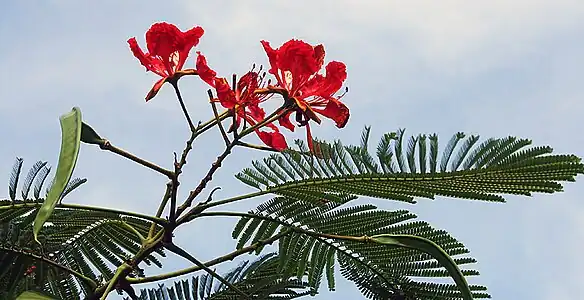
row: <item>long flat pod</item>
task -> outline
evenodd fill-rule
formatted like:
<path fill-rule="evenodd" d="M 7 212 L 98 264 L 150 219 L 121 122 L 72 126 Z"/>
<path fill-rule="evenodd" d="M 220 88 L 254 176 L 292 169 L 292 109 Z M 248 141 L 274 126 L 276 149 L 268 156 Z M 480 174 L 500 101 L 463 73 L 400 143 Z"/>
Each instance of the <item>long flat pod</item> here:
<path fill-rule="evenodd" d="M 40 231 L 45 223 L 52 213 L 55 207 L 67 185 L 71 177 L 76 164 L 80 146 L 80 141 L 82 125 L 81 111 L 78 107 L 74 107 L 71 112 L 65 114 L 60 117 L 60 122 L 62 133 L 61 147 L 54 182 L 50 188 L 46 198 L 37 214 L 33 224 L 33 231 L 35 240 L 40 243 L 37 238 Z"/>

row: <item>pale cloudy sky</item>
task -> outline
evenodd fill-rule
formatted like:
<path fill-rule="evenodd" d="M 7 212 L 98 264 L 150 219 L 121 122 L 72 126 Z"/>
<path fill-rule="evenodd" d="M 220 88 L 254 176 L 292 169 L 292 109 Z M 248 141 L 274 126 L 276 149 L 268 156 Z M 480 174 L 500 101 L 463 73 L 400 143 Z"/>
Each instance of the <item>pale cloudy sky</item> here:
<path fill-rule="evenodd" d="M 347 63 L 349 92 L 344 99 L 353 114 L 346 129 L 339 131 L 328 121 L 314 131 L 318 137 L 356 143 L 363 125 L 372 125 L 374 137 L 404 126 L 410 134 L 437 132 L 444 144 L 456 130 L 480 135 L 484 138 L 514 135 L 533 139 L 535 145 L 550 145 L 558 152 L 584 155 L 580 116 L 584 113 L 584 2 L 578 0 L 436 1 L 296 1 L 289 1 L 145 1 L 15 1 L 4 3 L 0 15 L 0 128 L 0 171 L 8 176 L 15 156 L 24 157 L 26 168 L 39 159 L 56 163 L 60 141 L 58 116 L 76 106 L 81 107 L 84 119 L 114 144 L 170 168 L 173 151 L 181 151 L 188 131 L 170 87 L 166 85 L 153 101 L 145 104 L 143 98 L 157 77 L 144 71 L 127 47 L 126 40 L 135 35 L 144 46 L 144 33 L 156 20 L 174 23 L 184 30 L 199 24 L 206 31 L 198 47 L 221 74 L 243 73 L 254 63 L 268 63 L 259 41 L 264 38 L 276 46 L 293 37 L 325 45 L 328 60 L 339 60 Z M 475 266 L 483 274 L 470 282 L 487 286 L 494 299 L 584 300 L 582 245 L 584 238 L 584 206 L 581 201 L 584 183 L 567 183 L 565 193 L 528 198 L 510 197 L 506 205 L 447 199 L 425 200 L 407 208 L 463 241 L 480 263 Z M 153 214 L 164 189 L 165 178 L 108 153 L 83 145 L 75 175 L 89 178 L 89 182 L 67 198 L 68 202 L 115 207 Z M 229 235 L 235 220 L 198 221 L 179 231 L 177 242 L 205 261 L 235 248 Z M 182 197 L 196 184 L 220 150 L 221 139 L 216 132 L 201 139 L 184 172 Z M 214 179 L 212 186 L 222 186 L 219 198 L 250 191 L 232 176 L 249 163 L 250 157 L 258 158 L 262 155 L 238 148 Z M 203 83 L 189 77 L 182 81 L 183 93 L 195 120 L 211 118 Z M 360 295 L 352 283 L 341 282 L 334 294 L 323 289 L 319 299 L 360 299 Z M 166 260 L 165 271 L 185 266 L 186 261 L 173 257 Z M 370 201 L 384 209 L 404 208 L 402 204 L 376 199 Z M 232 208 L 249 210 L 261 201 L 256 200 Z M 225 271 L 234 266 L 227 264 L 219 268 Z M 192 68 L 194 59 L 186 63 Z"/>

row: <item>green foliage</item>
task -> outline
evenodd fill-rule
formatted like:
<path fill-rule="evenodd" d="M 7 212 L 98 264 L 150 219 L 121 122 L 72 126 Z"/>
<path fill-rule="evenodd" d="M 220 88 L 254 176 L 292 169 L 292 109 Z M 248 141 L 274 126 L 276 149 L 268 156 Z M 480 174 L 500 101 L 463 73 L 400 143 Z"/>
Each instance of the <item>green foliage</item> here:
<path fill-rule="evenodd" d="M 548 146 L 525 148 L 531 144 L 530 140 L 513 137 L 490 139 L 476 146 L 478 136 L 465 137 L 463 133 L 455 134 L 442 152 L 442 158 L 438 160 L 438 135 L 411 137 L 404 148 L 404 130 L 384 135 L 378 145 L 375 159 L 368 151 L 369 128 L 365 128 L 360 146 L 343 146 L 340 141 L 332 143 L 314 142 L 320 157 L 312 155 L 301 141 L 297 141 L 300 151 L 289 150 L 281 154 L 274 154 L 259 162 L 252 162 L 253 168 L 247 168 L 235 176 L 246 184 L 266 192 L 284 196 L 290 196 L 317 201 L 326 194 L 343 194 L 367 196 L 415 203 L 414 198 L 419 197 L 433 199 L 437 196 L 500 202 L 506 201 L 500 194 L 512 194 L 530 196 L 535 192 L 546 193 L 561 192 L 563 188 L 559 181 L 574 181 L 575 176 L 584 172 L 584 166 L 575 155 L 552 155 L 552 148 Z"/>
<path fill-rule="evenodd" d="M 249 295 L 254 299 L 295 299 L 309 294 L 307 282 L 292 276 L 287 277 L 282 275 L 277 268 L 279 263 L 277 254 L 271 253 L 260 257 L 253 262 L 245 261 L 237 267 L 222 276 L 235 286 Z M 138 300 L 178 299 L 183 300 L 197 300 L 201 299 L 218 300 L 240 299 L 241 296 L 224 285 L 219 282 L 209 274 L 205 274 L 200 276 L 192 277 L 190 284 L 188 280 L 175 281 L 174 286 L 167 288 L 161 283 L 157 289 L 142 289 Z"/>
<path fill-rule="evenodd" d="M 223 277 L 254 299 L 292 299 L 317 293 L 324 279 L 330 291 L 336 286 L 335 270 L 339 270 L 343 277 L 355 283 L 365 297 L 371 299 L 436 300 L 471 299 L 452 282 L 442 283 L 459 270 L 465 277 L 479 275 L 478 271 L 464 267 L 476 262 L 463 245 L 444 230 L 437 230 L 407 210 L 385 211 L 371 204 L 348 206 L 361 195 L 415 203 L 414 197 L 433 198 L 437 196 L 504 202 L 503 194 L 530 195 L 535 192 L 552 193 L 562 191 L 561 181 L 573 181 L 576 175 L 584 172 L 584 165 L 574 155 L 553 155 L 550 147 L 528 147 L 532 141 L 512 137 L 493 139 L 478 144 L 478 137 L 456 133 L 440 152 L 436 135 L 420 135 L 406 139 L 403 130 L 383 135 L 373 156 L 368 149 L 370 130 L 366 128 L 359 146 L 344 146 L 340 143 L 315 142 L 317 156 L 312 154 L 302 142 L 298 141 L 299 151 L 289 150 L 269 157 L 236 175 L 241 181 L 260 190 L 256 195 L 272 193 L 277 196 L 248 213 L 224 213 L 242 217 L 232 232 L 238 249 L 279 235 L 278 253 L 263 256 L 254 262 L 244 262 Z M 62 299 L 79 299 L 80 294 L 89 292 L 88 283 L 110 280 L 118 266 L 140 249 L 140 240 L 132 229 L 147 237 L 152 222 L 126 214 L 58 203 L 61 199 L 87 180 L 75 178 L 54 197 L 54 212 L 48 216 L 38 237 L 41 244 L 35 243 L 32 224 L 44 200 L 39 194 L 51 169 L 43 161 L 32 166 L 24 181 L 19 180 L 23 161 L 18 157 L 9 181 L 9 199 L 0 202 L 0 298 L 13 298 L 25 291 L 38 291 Z M 193 278 L 176 282 L 169 288 L 161 285 L 156 289 L 142 290 L 139 299 L 238 299 L 239 295 L 207 273 Z M 437 245 L 457 267 L 450 266 L 436 259 L 436 252 L 424 248 L 419 241 Z M 473 299 L 490 298 L 483 285 L 469 285 Z M 150 254 L 143 263 L 161 266 L 157 256 Z M 144 276 L 142 268 L 138 268 L 130 276 Z M 19 181 L 22 199 L 16 200 Z M 103 140 L 95 134 L 85 139 Z M 158 247 L 154 254 L 165 255 Z M 334 236 L 351 237 L 356 239 L 339 239 Z M 465 280 L 454 276 L 459 285 Z M 260 247 L 254 252 L 259 255 L 263 251 Z M 210 216 L 214 212 L 200 212 Z M 34 265 L 34 272 L 27 272 Z M 156 231 L 163 229 L 157 224 Z"/>
<path fill-rule="evenodd" d="M 298 270 L 311 266 L 307 281 L 314 290 L 318 288 L 325 272 L 329 289 L 334 289 L 335 256 L 343 276 L 356 284 L 366 297 L 372 299 L 460 299 L 464 297 L 455 284 L 440 284 L 432 278 L 449 276 L 447 270 L 427 253 L 401 247 L 386 247 L 376 244 L 327 239 L 304 233 L 301 229 L 319 233 L 356 237 L 389 234 L 413 235 L 430 240 L 442 248 L 458 266 L 476 262 L 473 258 L 457 256 L 468 253 L 467 249 L 446 232 L 434 229 L 423 221 L 409 221 L 416 216 L 407 211 L 382 211 L 371 205 L 345 206 L 348 202 L 361 196 L 389 199 L 413 203 L 415 197 L 433 198 L 440 196 L 500 202 L 506 201 L 500 194 L 530 195 L 535 192 L 553 193 L 562 191 L 561 181 L 574 181 L 575 176 L 584 172 L 584 166 L 575 155 L 553 155 L 550 147 L 529 147 L 532 141 L 513 137 L 490 139 L 478 144 L 479 136 L 466 137 L 463 133 L 456 133 L 439 154 L 437 134 L 427 136 L 422 134 L 405 139 L 404 130 L 383 135 L 377 147 L 375 158 L 368 150 L 370 128 L 365 128 L 359 146 L 343 146 L 340 141 L 329 143 L 315 141 L 315 156 L 301 141 L 297 141 L 299 151 L 289 150 L 252 163 L 253 168 L 246 168 L 235 177 L 265 194 L 271 193 L 279 196 L 259 206 L 250 216 L 243 217 L 234 229 L 233 237 L 238 239 L 237 247 L 271 237 L 276 231 L 289 233 L 279 241 L 282 272 L 290 272 L 289 267 Z M 490 298 L 483 286 L 470 285 L 474 298 Z M 479 275 L 476 270 L 461 270 L 465 276 Z M 300 260 L 288 259 L 292 253 L 300 253 Z"/>
<path fill-rule="evenodd" d="M 57 205 L 53 213 L 48 219 L 38 237 L 42 245 L 34 242 L 32 223 L 44 199 L 38 197 L 49 171 L 46 162 L 37 162 L 31 168 L 21 187 L 22 200 L 12 199 L 0 201 L 0 299 L 14 297 L 23 291 L 36 288 L 59 299 L 79 299 L 79 294 L 87 288 L 82 279 L 66 271 L 66 269 L 73 270 L 95 281 L 111 278 L 115 267 L 123 262 L 128 256 L 137 252 L 140 246 L 140 241 L 122 222 L 129 224 L 141 233 L 147 235 L 151 223 L 137 218 L 106 212 L 77 208 L 68 208 Z M 21 174 L 22 159 L 18 158 L 9 183 L 9 190 L 17 189 L 16 183 Z M 59 198 L 61 199 L 87 180 L 76 178 L 71 180 Z M 150 255 L 143 261 L 148 265 L 154 264 L 161 268 L 160 260 L 155 255 Z M 27 269 L 32 266 L 36 267 L 34 273 L 25 275 Z M 33 198 L 28 197 L 29 191 L 32 186 L 36 192 Z M 156 254 L 164 256 L 163 250 L 158 250 Z"/>
<path fill-rule="evenodd" d="M 421 251 L 430 255 L 440 263 L 449 273 L 456 283 L 461 292 L 462 297 L 466 300 L 472 300 L 473 297 L 467 282 L 460 270 L 452 258 L 435 243 L 428 239 L 412 235 L 381 234 L 370 237 L 371 241 L 374 242 L 385 245 L 402 247 Z"/>
<path fill-rule="evenodd" d="M 33 223 L 33 229 L 34 239 L 39 243 L 38 235 L 44 224 L 49 218 L 58 202 L 66 189 L 75 167 L 80 147 L 81 127 L 81 112 L 79 108 L 74 107 L 71 112 L 61 116 L 60 121 L 62 132 L 61 148 L 56 173 L 54 179 L 47 196 L 40 208 Z"/>
<path fill-rule="evenodd" d="M 262 204 L 247 217 L 243 217 L 234 228 L 233 237 L 238 240 L 237 248 L 242 248 L 246 244 L 269 238 L 276 232 L 287 232 L 286 236 L 279 240 L 279 268 L 283 274 L 300 276 L 307 271 L 308 282 L 314 293 L 319 289 L 324 272 L 330 291 L 335 289 L 334 269 L 337 261 L 343 276 L 357 284 L 365 296 L 371 299 L 392 299 L 402 294 L 412 298 L 406 299 L 422 299 L 431 293 L 435 299 L 458 299 L 462 297 L 455 284 L 438 285 L 431 282 L 434 278 L 450 276 L 447 270 L 429 254 L 414 250 L 377 244 L 321 238 L 307 234 L 298 229 L 321 233 L 356 237 L 383 234 L 402 234 L 419 236 L 431 240 L 440 246 L 460 266 L 476 262 L 473 258 L 461 256 L 469 252 L 463 245 L 444 231 L 432 228 L 428 223 L 421 221 L 411 221 L 417 216 L 405 210 L 391 211 L 378 210 L 374 205 L 362 205 L 350 207 L 343 206 L 355 197 L 348 196 L 341 198 L 329 198 L 319 203 L 306 201 L 296 198 L 277 197 Z M 483 286 L 470 285 L 474 298 L 489 298 Z M 467 276 L 479 275 L 476 270 L 463 269 L 461 273 Z"/>

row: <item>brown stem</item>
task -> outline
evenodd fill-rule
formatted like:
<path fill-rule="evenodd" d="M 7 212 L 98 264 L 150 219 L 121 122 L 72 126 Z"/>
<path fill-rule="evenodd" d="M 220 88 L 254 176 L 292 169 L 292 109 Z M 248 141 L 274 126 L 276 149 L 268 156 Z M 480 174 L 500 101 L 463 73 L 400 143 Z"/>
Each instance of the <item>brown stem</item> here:
<path fill-rule="evenodd" d="M 200 182 L 199 184 L 194 190 L 190 191 L 189 195 L 185 201 L 177 210 L 176 217 L 178 218 L 187 208 L 191 206 L 193 201 L 204 189 L 211 180 L 213 175 L 218 169 L 221 165 L 224 159 L 230 154 L 232 149 L 235 145 L 235 143 L 230 143 L 226 148 L 222 154 L 218 156 L 216 160 L 211 166 L 204 178 Z"/>
<path fill-rule="evenodd" d="M 265 240 L 261 240 L 249 246 L 240 249 L 206 262 L 204 264 L 207 268 L 221 263 L 235 259 L 237 257 L 255 250 L 263 246 L 268 245 L 293 232 L 293 230 L 286 230 Z M 202 268 L 198 266 L 194 266 L 169 273 L 140 278 L 127 278 L 128 282 L 134 284 L 138 284 L 154 282 L 179 276 L 202 270 Z"/>
<path fill-rule="evenodd" d="M 170 182 L 166 184 L 166 188 L 165 193 L 157 211 L 156 216 L 157 218 L 161 216 L 167 203 L 171 193 L 171 182 Z M 148 238 L 151 238 L 154 234 L 155 229 L 157 224 L 153 222 L 151 226 L 149 231 Z"/>
<path fill-rule="evenodd" d="M 171 194 L 170 199 L 171 203 L 170 205 L 169 220 L 171 224 L 174 224 L 176 219 L 176 209 L 177 195 L 179 183 L 178 179 L 178 175 L 176 175 L 171 181 Z M 171 234 L 173 233 L 169 232 L 167 233 Z"/>
<path fill-rule="evenodd" d="M 217 120 L 218 119 L 214 118 L 200 125 L 196 128 L 195 132 L 192 132 L 190 138 L 187 140 L 185 148 L 184 148 L 180 159 L 178 165 L 178 169 L 182 169 L 182 168 L 186 163 L 187 157 L 189 153 L 192 149 L 192 145 L 194 141 L 197 137 L 211 128 L 217 124 Z M 219 115 L 219 121 L 222 121 L 231 114 L 227 110 Z"/>
<path fill-rule="evenodd" d="M 94 294 L 86 296 L 86 300 L 97 300 L 101 298 L 107 290 L 109 286 L 115 286 L 118 281 L 126 277 L 130 273 L 133 268 L 137 267 L 140 262 L 146 257 L 152 253 L 155 249 L 161 246 L 163 235 L 164 230 L 159 232 L 151 239 L 146 240 L 143 244 L 139 251 L 130 259 L 119 267 L 117 268 L 120 272 L 115 275 L 117 275 L 105 284 L 94 290 Z M 130 265 L 130 268 L 126 267 Z"/>
<path fill-rule="evenodd" d="M 220 216 L 226 216 L 247 217 L 265 220 L 269 221 L 274 222 L 287 227 L 294 231 L 314 237 L 326 238 L 328 239 L 343 240 L 364 243 L 372 241 L 370 237 L 365 235 L 357 237 L 355 236 L 349 236 L 330 234 L 324 233 L 303 229 L 299 227 L 278 219 L 268 216 L 261 215 L 248 213 L 232 212 L 203 212 L 191 218 L 197 217 Z M 189 222 L 188 218 L 185 222 Z"/>
<path fill-rule="evenodd" d="M 153 163 L 149 162 L 134 155 L 128 152 L 116 147 L 112 145 L 109 141 L 105 140 L 103 144 L 99 148 L 112 152 L 129 159 L 148 168 L 149 168 L 167 176 L 167 177 L 171 178 L 174 176 L 174 172 L 163 168 Z"/>
<path fill-rule="evenodd" d="M 170 82 L 174 88 L 176 94 L 186 119 L 190 129 L 193 133 L 196 129 L 193 123 L 187 110 L 178 87 L 178 80 L 172 80 L 174 81 L 170 81 Z"/>
<path fill-rule="evenodd" d="M 181 248 L 172 243 L 170 244 L 164 244 L 165 248 L 178 255 L 188 260 L 204 270 L 209 274 L 239 294 L 245 298 L 243 299 L 249 299 L 249 296 L 220 275 L 215 272 L 187 252 Z"/>
<path fill-rule="evenodd" d="M 230 142 L 230 141 L 224 128 L 222 123 L 219 119 L 219 117 L 217 109 L 214 101 L 213 100 L 212 90 L 208 90 L 208 94 L 211 106 L 220 131 L 223 138 L 226 146 L 229 146 Z M 236 113 L 232 114 L 235 115 L 235 114 Z"/>
<path fill-rule="evenodd" d="M 280 153 L 281 152 L 273 148 L 265 146 L 251 144 L 239 141 L 235 144 L 238 146 L 241 146 L 246 148 L 250 148 L 252 149 L 265 151 L 274 152 Z"/>
<path fill-rule="evenodd" d="M 292 109 L 284 106 L 282 106 L 273 112 L 261 122 L 258 123 L 254 125 L 249 128 L 244 130 L 240 133 L 240 137 L 243 137 L 254 131 L 254 130 L 262 127 L 267 124 L 271 123 L 275 121 L 282 115 L 286 113 Z"/>

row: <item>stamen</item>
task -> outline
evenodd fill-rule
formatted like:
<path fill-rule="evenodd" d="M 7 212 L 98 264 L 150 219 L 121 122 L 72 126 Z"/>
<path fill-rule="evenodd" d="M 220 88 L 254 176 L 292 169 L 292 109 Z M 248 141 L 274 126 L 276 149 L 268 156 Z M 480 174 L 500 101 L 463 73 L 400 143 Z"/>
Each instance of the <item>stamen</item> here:
<path fill-rule="evenodd" d="M 287 89 L 291 90 L 292 88 L 293 77 L 292 72 L 288 71 L 283 71 L 284 83 L 285 84 Z"/>
<path fill-rule="evenodd" d="M 238 75 L 234 74 L 232 76 L 232 90 L 235 91 L 236 91 L 237 85 L 237 76 Z"/>
<path fill-rule="evenodd" d="M 169 57 L 169 64 L 173 71 L 179 71 L 175 69 L 178 65 L 180 58 L 179 52 L 178 51 L 174 51 L 176 52 L 171 53 Z"/>
<path fill-rule="evenodd" d="M 345 97 L 345 94 L 347 94 L 349 90 L 348 87 L 345 87 L 345 91 L 341 95 L 337 97 L 337 99 L 341 99 L 344 95 Z"/>

